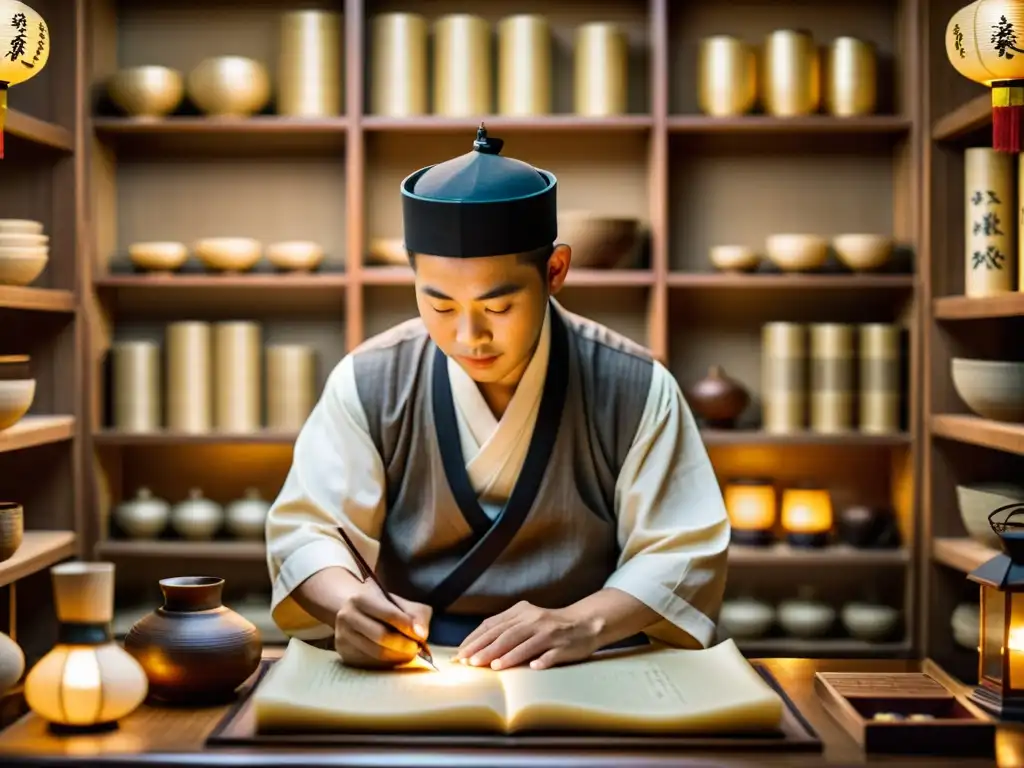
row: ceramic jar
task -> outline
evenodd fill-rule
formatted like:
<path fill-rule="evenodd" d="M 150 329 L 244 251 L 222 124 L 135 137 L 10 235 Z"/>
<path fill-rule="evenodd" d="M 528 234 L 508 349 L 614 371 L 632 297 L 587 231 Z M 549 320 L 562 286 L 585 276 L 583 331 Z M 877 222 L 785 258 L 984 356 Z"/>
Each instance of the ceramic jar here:
<path fill-rule="evenodd" d="M 22 544 L 24 532 L 24 519 L 22 506 L 14 502 L 0 502 L 0 562 L 10 559 Z"/>
<path fill-rule="evenodd" d="M 224 510 L 217 502 L 204 498 L 200 489 L 194 488 L 190 490 L 188 498 L 174 506 L 170 515 L 171 526 L 181 537 L 192 540 L 208 540 L 214 537 L 222 527 L 224 519 Z"/>
<path fill-rule="evenodd" d="M 775 619 L 775 610 L 771 605 L 750 597 L 743 597 L 724 601 L 720 610 L 719 622 L 722 629 L 726 631 L 730 637 L 736 640 L 747 640 L 761 637 L 770 629 Z"/>
<path fill-rule="evenodd" d="M 224 580 L 217 577 L 194 576 L 169 578 L 158 582 L 164 598 L 163 605 L 133 625 L 124 640 L 124 648 L 142 664 L 148 677 L 150 694 L 154 699 L 168 703 L 209 704 L 231 700 L 237 688 L 258 668 L 262 651 L 261 635 L 255 626 L 222 603 Z"/>
<path fill-rule="evenodd" d="M 693 384 L 686 392 L 687 401 L 694 412 L 712 428 L 733 428 L 737 419 L 750 402 L 749 394 L 745 388 L 727 375 L 721 366 L 712 366 L 705 377 Z"/>
<path fill-rule="evenodd" d="M 227 505 L 225 519 L 227 529 L 233 536 L 244 539 L 262 539 L 264 535 L 266 518 L 271 504 L 261 498 L 259 490 L 255 488 L 247 488 L 243 497 Z"/>
<path fill-rule="evenodd" d="M 170 505 L 164 500 L 154 497 L 148 487 L 140 487 L 133 499 L 121 503 L 115 508 L 114 517 L 116 524 L 130 539 L 153 539 L 159 537 L 166 527 L 170 516 Z"/>
<path fill-rule="evenodd" d="M 837 522 L 838 536 L 843 543 L 855 548 L 863 549 L 876 548 L 891 548 L 899 545 L 899 530 L 891 510 L 885 508 L 862 505 L 854 505 L 842 509 L 839 513 Z"/>
<path fill-rule="evenodd" d="M 20 680 L 25 668 L 25 656 L 19 645 L 7 635 L 0 631 L 0 696 L 7 692 Z"/>

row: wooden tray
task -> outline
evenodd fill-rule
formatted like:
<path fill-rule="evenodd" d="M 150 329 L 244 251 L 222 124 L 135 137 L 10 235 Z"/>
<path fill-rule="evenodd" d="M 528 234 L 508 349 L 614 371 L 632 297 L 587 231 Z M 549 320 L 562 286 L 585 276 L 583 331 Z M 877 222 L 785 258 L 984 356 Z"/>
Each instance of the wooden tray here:
<path fill-rule="evenodd" d="M 238 699 L 207 738 L 207 747 L 314 747 L 334 746 L 466 748 L 595 749 L 641 750 L 648 749 L 671 749 L 735 751 L 821 752 L 822 741 L 768 670 L 756 662 L 751 663 L 765 681 L 782 697 L 785 706 L 781 730 L 773 734 L 755 733 L 664 736 L 557 733 L 502 735 L 455 733 L 412 734 L 406 733 L 289 733 L 256 734 L 251 694 L 274 661 L 264 660 L 252 683 L 241 691 Z"/>
<path fill-rule="evenodd" d="M 858 743 L 865 752 L 894 754 L 980 756 L 993 757 L 995 749 L 995 721 L 974 705 L 925 673 L 820 673 L 815 674 L 815 689 L 825 709 Z M 878 713 L 893 713 L 905 719 L 895 721 L 873 719 Z M 913 714 L 930 715 L 935 719 L 909 720 Z"/>

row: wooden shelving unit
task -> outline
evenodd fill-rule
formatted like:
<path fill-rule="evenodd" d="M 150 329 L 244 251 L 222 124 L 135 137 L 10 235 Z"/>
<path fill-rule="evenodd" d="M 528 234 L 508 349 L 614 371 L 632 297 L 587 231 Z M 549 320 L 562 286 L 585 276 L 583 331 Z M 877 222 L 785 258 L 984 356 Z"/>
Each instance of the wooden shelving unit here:
<path fill-rule="evenodd" d="M 111 509 L 144 485 L 173 503 L 194 487 L 222 503 L 239 497 L 250 484 L 272 499 L 287 473 L 294 435 L 120 435 L 110 429 L 106 364 L 116 339 L 161 339 L 165 323 L 176 318 L 261 320 L 265 340 L 301 340 L 316 347 L 319 357 L 318 387 L 349 348 L 416 312 L 410 269 L 369 264 L 364 258 L 370 238 L 400 235 L 399 181 L 413 169 L 466 152 L 480 119 L 506 142 L 504 153 L 550 169 L 559 176 L 561 205 L 640 217 L 650 228 L 650 256 L 634 270 L 573 270 L 560 299 L 569 309 L 595 318 L 648 346 L 686 388 L 716 364 L 750 389 L 756 403 L 736 431 L 704 430 L 705 441 L 721 480 L 751 474 L 772 476 L 782 485 L 812 478 L 831 487 L 837 504 L 883 504 L 896 510 L 905 546 L 896 552 L 736 553 L 738 581 L 768 574 L 781 562 L 812 566 L 832 575 L 814 577 L 844 600 L 860 588 L 831 564 L 854 565 L 858 580 L 901 578 L 897 599 L 907 615 L 907 637 L 878 651 L 883 655 L 911 648 L 916 614 L 912 566 L 916 553 L 917 378 L 919 286 L 914 266 L 881 274 L 718 274 L 706 256 L 714 243 L 739 242 L 762 249 L 766 235 L 783 231 L 888 233 L 913 255 L 918 249 L 918 163 L 925 126 L 919 115 L 917 33 L 920 0 L 747 5 L 646 0 L 612 0 L 557 10 L 530 0 L 477 4 L 453 0 L 435 4 L 325 0 L 319 5 L 345 14 L 345 114 L 309 122 L 266 114 L 249 119 L 211 120 L 184 114 L 157 120 L 132 120 L 97 111 L 84 120 L 90 156 L 89 306 L 94 328 L 87 367 L 88 418 L 82 439 L 98 473 L 90 498 L 96 554 L 119 560 L 119 590 L 154 586 L 157 568 L 172 572 L 184 555 L 223 556 L 228 582 L 241 582 L 247 544 L 122 541 L 110 534 Z M 614 18 L 626 29 L 631 44 L 630 105 L 626 115 L 593 119 L 574 116 L 564 91 L 556 95 L 556 114 L 535 119 L 504 116 L 395 118 L 368 113 L 366 73 L 368 24 L 372 14 L 398 10 L 439 15 L 463 10 L 496 19 L 518 11 L 547 14 L 563 49 L 574 26 L 593 17 Z M 904 433 L 890 436 L 767 435 L 758 428 L 760 328 L 772 320 L 900 323 L 909 330 Z M 701 36 L 727 31 L 757 43 L 771 30 L 795 25 L 810 29 L 821 44 L 843 33 L 870 39 L 899 75 L 883 75 L 879 114 L 855 118 L 708 118 L 696 109 L 696 48 Z M 239 50 L 274 67 L 273 13 L 237 2 L 206 9 L 159 0 L 144 4 L 92 3 L 88 29 L 96 58 L 87 80 L 95 86 L 119 67 L 158 63 L 187 71 L 205 57 Z M 305 276 L 195 274 L 154 277 L 125 268 L 127 245 L 138 240 L 192 240 L 218 235 L 319 240 L 329 251 L 323 271 Z M 820 645 L 765 646 L 782 654 L 864 652 L 857 644 L 825 641 Z M 778 594 L 792 594 L 801 575 L 788 572 Z M 250 577 L 266 580 L 265 566 L 254 555 Z"/>
<path fill-rule="evenodd" d="M 88 244 L 82 234 L 86 223 L 85 166 L 81 113 L 85 78 L 84 13 L 79 4 L 43 2 L 33 6 L 44 16 L 55 39 L 62 41 L 53 49 L 46 67 L 38 76 L 10 90 L 4 133 L 4 157 L 0 162 L 0 219 L 28 219 L 41 222 L 49 238 L 49 260 L 42 274 L 28 287 L 0 285 L 0 355 L 29 355 L 30 374 L 36 381 L 35 397 L 26 417 L 0 433 L 0 499 L 22 505 L 25 530 L 22 543 L 10 558 L 0 562 L 0 630 L 15 638 L 31 665 L 49 650 L 56 638 L 49 566 L 81 554 L 90 530 L 85 512 L 86 492 L 83 471 L 82 419 L 85 330 L 82 265 Z"/>
<path fill-rule="evenodd" d="M 951 376 L 952 358 L 1019 359 L 1019 334 L 1024 316 L 1024 296 L 1017 292 L 982 298 L 965 297 L 964 150 L 971 147 L 992 147 L 990 91 L 960 76 L 947 60 L 943 43 L 949 18 L 961 5 L 944 0 L 924 5 L 923 50 L 929 52 L 922 83 L 930 140 L 924 144 L 924 187 L 921 274 L 922 333 L 924 358 L 921 453 L 922 543 L 920 604 L 922 612 L 923 654 L 966 683 L 977 682 L 978 651 L 956 645 L 950 623 L 957 604 L 978 601 L 978 589 L 965 575 L 997 553 L 968 535 L 956 488 L 984 483 L 1017 483 L 1024 469 L 1024 425 L 988 420 L 973 414 L 954 389 Z"/>

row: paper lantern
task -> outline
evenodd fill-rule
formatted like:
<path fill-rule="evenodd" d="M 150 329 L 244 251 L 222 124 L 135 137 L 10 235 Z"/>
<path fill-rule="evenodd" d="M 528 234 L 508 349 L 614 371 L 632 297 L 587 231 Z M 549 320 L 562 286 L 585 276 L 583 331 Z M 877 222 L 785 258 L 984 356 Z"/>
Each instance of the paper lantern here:
<path fill-rule="evenodd" d="M 807 547 L 823 546 L 828 543 L 833 523 L 833 513 L 830 493 L 825 489 L 814 487 L 795 487 L 784 490 L 782 501 L 782 525 L 786 532 L 788 541 L 792 546 Z"/>
<path fill-rule="evenodd" d="M 48 28 L 42 17 L 29 6 L 16 0 L 0 0 L 0 159 L 4 157 L 3 136 L 7 107 L 7 92 L 10 87 L 25 82 L 39 73 L 47 64 L 50 48 L 50 36 Z"/>
<path fill-rule="evenodd" d="M 770 480 L 755 479 L 731 480 L 725 487 L 723 494 L 730 523 L 732 540 L 739 544 L 758 546 L 769 544 L 773 541 L 773 529 L 776 518 L 776 495 L 774 487 Z"/>
<path fill-rule="evenodd" d="M 989 514 L 989 524 L 999 538 L 1003 551 L 971 572 L 967 578 L 980 585 L 979 652 L 978 685 L 971 694 L 971 700 L 990 713 L 1003 720 L 1024 720 L 1024 525 L 1011 519 L 1014 515 L 1024 513 L 1024 504 L 1016 503 L 996 509 Z M 994 517 L 1007 512 L 1003 522 L 995 522 Z"/>
<path fill-rule="evenodd" d="M 955 69 L 966 78 L 992 88 L 993 148 L 998 151 L 1020 152 L 1024 133 L 1024 0 L 977 0 L 953 14 L 947 25 L 945 41 L 947 57 Z"/>
<path fill-rule="evenodd" d="M 87 730 L 110 728 L 140 705 L 148 693 L 148 679 L 141 665 L 112 639 L 110 623 L 113 615 L 114 566 L 110 563 L 71 562 L 50 568 L 59 625 L 58 640 L 52 650 L 36 663 L 26 677 L 24 691 L 26 702 L 32 711 L 58 729 Z"/>

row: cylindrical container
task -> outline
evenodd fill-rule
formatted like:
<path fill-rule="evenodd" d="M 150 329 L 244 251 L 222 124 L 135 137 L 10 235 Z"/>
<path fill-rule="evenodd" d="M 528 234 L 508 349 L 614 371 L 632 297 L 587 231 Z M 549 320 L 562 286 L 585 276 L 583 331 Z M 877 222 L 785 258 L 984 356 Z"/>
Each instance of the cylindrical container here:
<path fill-rule="evenodd" d="M 155 341 L 124 341 L 115 343 L 112 350 L 113 370 L 113 425 L 119 432 L 142 433 L 157 431 L 161 426 L 161 381 L 160 348 Z"/>
<path fill-rule="evenodd" d="M 217 322 L 214 331 L 214 404 L 215 426 L 218 431 L 236 433 L 246 433 L 258 431 L 261 426 L 261 378 L 260 374 L 261 330 L 259 324 L 247 321 Z"/>
<path fill-rule="evenodd" d="M 312 10 L 285 12 L 281 18 L 278 74 L 277 112 L 282 115 L 310 118 L 338 115 L 342 112 L 343 71 L 342 56 L 343 28 L 341 14 Z"/>
<path fill-rule="evenodd" d="M 833 323 L 823 323 L 810 325 L 811 360 L 810 365 L 810 431 L 822 433 L 839 433 L 852 429 L 855 400 L 855 347 L 853 326 Z"/>
<path fill-rule="evenodd" d="M 835 38 L 829 48 L 825 94 L 826 110 L 834 116 L 847 117 L 871 114 L 875 111 L 877 99 L 877 70 L 875 49 L 871 43 L 848 36 Z"/>
<path fill-rule="evenodd" d="M 971 297 L 991 296 L 1013 291 L 1016 285 L 1017 236 L 1016 185 L 1014 178 L 1017 162 L 1012 154 L 999 152 L 987 147 L 967 148 L 964 153 L 965 231 L 965 295 Z"/>
<path fill-rule="evenodd" d="M 901 328 L 897 325 L 881 323 L 860 324 L 858 331 L 859 341 L 859 430 L 864 433 L 875 434 L 888 434 L 898 432 L 900 427 L 900 399 Z"/>
<path fill-rule="evenodd" d="M 505 18 L 498 24 L 498 112 L 502 114 L 523 116 L 548 114 L 551 110 L 552 90 L 551 37 L 549 27 L 545 17 L 539 15 L 521 14 Z"/>
<path fill-rule="evenodd" d="M 212 394 L 211 331 L 208 323 L 196 321 L 182 321 L 169 324 L 166 329 L 167 383 L 167 426 L 168 430 L 196 434 L 209 432 L 212 426 Z"/>
<path fill-rule="evenodd" d="M 807 115 L 816 112 L 820 103 L 821 81 L 819 56 L 813 39 L 808 32 L 796 30 L 778 30 L 769 34 L 765 40 L 761 82 L 763 90 L 762 99 L 766 113 L 780 117 L 789 117 Z"/>
<path fill-rule="evenodd" d="M 375 16 L 371 24 L 370 112 L 374 114 L 396 117 L 422 116 L 428 112 L 428 24 L 423 16 L 411 13 L 388 13 Z"/>
<path fill-rule="evenodd" d="M 272 430 L 297 431 L 302 427 L 313 407 L 315 398 L 316 359 L 314 349 L 305 345 L 281 344 L 266 346 L 266 369 L 267 427 Z"/>
<path fill-rule="evenodd" d="M 593 22 L 579 26 L 575 33 L 574 56 L 574 110 L 577 115 L 596 117 L 624 114 L 627 110 L 628 71 L 628 47 L 624 32 L 613 23 Z"/>
<path fill-rule="evenodd" d="M 762 427 L 767 432 L 788 434 L 801 431 L 805 428 L 807 392 L 807 347 L 805 327 L 799 324 L 784 322 L 772 322 L 762 327 Z"/>
<path fill-rule="evenodd" d="M 492 111 L 491 29 L 486 19 L 468 14 L 451 14 L 437 19 L 434 29 L 434 95 L 433 102 L 434 112 L 439 115 L 458 117 L 486 115 Z"/>
<path fill-rule="evenodd" d="M 748 113 L 755 105 L 757 94 L 757 79 L 756 56 L 752 48 L 742 40 L 726 35 L 717 35 L 701 39 L 699 53 L 698 94 L 700 110 L 706 114 L 717 117 L 734 116 Z"/>
<path fill-rule="evenodd" d="M 1016 267 L 1018 291 L 1024 292 L 1024 237 L 1018 227 L 1017 236 L 1017 241 L 1018 255 Z M 1017 197 L 1017 205 L 1024 200 L 1024 155 L 1018 156 Z M 1021 223 L 1024 223 L 1024 214 L 1021 215 Z"/>

